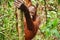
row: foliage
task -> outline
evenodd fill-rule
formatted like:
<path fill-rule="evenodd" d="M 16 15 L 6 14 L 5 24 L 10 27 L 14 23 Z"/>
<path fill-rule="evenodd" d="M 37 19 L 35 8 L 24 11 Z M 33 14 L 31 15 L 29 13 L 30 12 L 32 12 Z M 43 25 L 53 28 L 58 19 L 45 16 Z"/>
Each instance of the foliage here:
<path fill-rule="evenodd" d="M 16 30 L 16 16 L 15 16 L 14 11 L 15 9 L 14 9 L 14 0 L 9 0 L 7 1 L 7 5 L 4 6 L 4 2 L 5 2 L 5 0 L 0 0 L 0 40 L 18 40 L 18 35 Z M 59 15 L 60 18 L 60 10 L 57 10 L 57 8 L 56 8 L 58 5 L 56 6 L 56 4 L 54 4 L 55 3 L 54 0 L 51 0 L 49 2 L 47 2 L 47 4 L 51 4 L 52 5 L 52 7 L 54 10 L 50 11 L 46 9 L 47 12 L 47 23 L 44 22 L 44 24 L 43 23 L 40 25 L 40 29 L 39 29 L 40 33 L 36 35 L 36 37 L 35 40 L 38 40 L 39 39 L 39 40 L 48 40 L 49 39 L 49 40 L 56 40 L 52 38 L 55 38 L 55 37 L 59 40 L 60 40 L 60 34 L 58 30 L 58 24 L 60 19 L 56 17 Z M 32 0 L 33 5 L 35 5 L 36 3 L 38 3 L 38 4 L 44 4 L 44 0 L 39 0 L 37 2 L 35 0 Z M 40 13 L 41 10 L 39 10 L 37 11 L 38 14 L 43 14 L 43 13 Z M 60 4 L 60 0 L 58 0 L 58 3 Z M 41 35 L 44 35 L 41 37 Z M 7 6 L 5 7 L 5 6 Z M 57 15 L 57 14 L 59 14 Z M 53 4 L 53 5 L 52 5 Z M 43 5 L 44 6 L 44 5 Z M 55 9 L 54 8 L 55 8 Z M 41 20 L 42 21 L 42 20 Z M 60 29 L 59 29 L 60 30 Z"/>
<path fill-rule="evenodd" d="M 10 0 L 8 1 L 8 4 L 6 5 L 6 9 L 3 6 L 0 6 L 0 35 L 2 35 L 0 36 L 0 40 L 18 40 L 18 38 L 17 35 L 18 35 L 15 27 L 16 27 L 16 19 L 15 19 L 15 15 L 14 15 L 14 8 L 13 8 L 13 5 L 14 5 L 12 0 L 11 0 L 12 2 L 10 2 Z M 1 1 L 2 5 L 5 3 L 2 3 L 3 0 Z M 8 6 L 7 6 L 8 5 Z"/>
<path fill-rule="evenodd" d="M 58 4 L 60 4 L 60 0 L 58 0 Z"/>

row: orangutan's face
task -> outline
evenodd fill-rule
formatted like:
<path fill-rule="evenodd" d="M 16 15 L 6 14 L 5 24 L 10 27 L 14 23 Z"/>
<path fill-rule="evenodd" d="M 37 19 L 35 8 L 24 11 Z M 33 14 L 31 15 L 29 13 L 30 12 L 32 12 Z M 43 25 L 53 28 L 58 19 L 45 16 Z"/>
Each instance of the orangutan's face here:
<path fill-rule="evenodd" d="M 32 19 L 35 14 L 36 10 L 34 6 L 30 6 L 29 9 L 30 15 Z"/>

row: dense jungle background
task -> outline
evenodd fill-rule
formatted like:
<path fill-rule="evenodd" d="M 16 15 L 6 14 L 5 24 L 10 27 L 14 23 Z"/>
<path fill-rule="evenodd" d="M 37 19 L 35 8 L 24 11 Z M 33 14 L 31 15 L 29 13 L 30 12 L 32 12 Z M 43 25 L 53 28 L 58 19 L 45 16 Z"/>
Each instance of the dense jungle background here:
<path fill-rule="evenodd" d="M 38 32 L 37 32 L 37 35 L 33 38 L 33 40 L 60 40 L 60 0 L 32 0 L 32 3 L 33 5 L 36 5 L 37 2 L 39 4 L 37 9 L 37 14 L 39 14 L 40 15 L 41 24 L 40 24 Z M 23 16 L 22 16 L 23 14 L 20 14 L 20 13 L 23 13 L 21 12 L 17 8 L 15 8 L 15 6 L 14 6 L 14 0 L 0 0 L 0 40 L 20 40 L 21 37 L 23 37 L 24 34 L 23 29 L 25 28 L 23 27 Z M 17 29 L 17 28 L 19 28 Z M 17 30 L 19 30 L 17 31 Z M 18 32 L 19 31 L 19 33 Z M 18 16 L 17 15 L 18 15 Z M 20 35 L 19 35 L 20 34 Z"/>

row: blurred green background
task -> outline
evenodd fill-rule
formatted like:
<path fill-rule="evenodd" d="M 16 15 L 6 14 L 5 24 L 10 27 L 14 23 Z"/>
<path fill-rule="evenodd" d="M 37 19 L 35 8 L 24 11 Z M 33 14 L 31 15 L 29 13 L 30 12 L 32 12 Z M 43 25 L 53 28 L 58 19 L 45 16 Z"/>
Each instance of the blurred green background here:
<path fill-rule="evenodd" d="M 35 5 L 36 5 L 37 2 L 39 5 L 37 9 L 37 13 L 40 15 L 41 23 L 38 31 L 36 36 L 35 36 L 33 40 L 60 40 L 60 0 L 32 0 L 32 4 Z M 0 0 L 0 40 L 19 40 L 18 35 L 16 28 L 16 17 L 15 13 L 14 0 Z M 18 11 L 18 13 L 19 13 L 19 12 Z M 19 22 L 20 24 L 20 21 Z"/>

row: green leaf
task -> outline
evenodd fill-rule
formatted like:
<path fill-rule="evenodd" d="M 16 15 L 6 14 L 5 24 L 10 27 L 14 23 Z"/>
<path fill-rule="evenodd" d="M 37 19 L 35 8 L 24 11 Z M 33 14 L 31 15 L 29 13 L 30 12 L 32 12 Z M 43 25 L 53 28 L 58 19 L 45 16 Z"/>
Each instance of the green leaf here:
<path fill-rule="evenodd" d="M 49 37 L 51 34 L 50 30 L 47 28 L 45 33 L 46 37 Z"/>
<path fill-rule="evenodd" d="M 58 4 L 60 4 L 60 0 L 58 0 Z"/>
<path fill-rule="evenodd" d="M 57 17 L 54 21 L 53 19 L 52 26 L 55 27 L 58 25 L 58 21 Z"/>
<path fill-rule="evenodd" d="M 60 37 L 59 33 L 57 29 L 53 29 L 52 31 L 51 29 L 51 33 L 56 36 L 59 37 Z"/>

